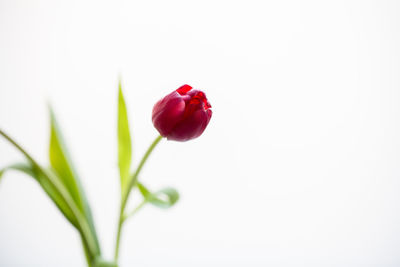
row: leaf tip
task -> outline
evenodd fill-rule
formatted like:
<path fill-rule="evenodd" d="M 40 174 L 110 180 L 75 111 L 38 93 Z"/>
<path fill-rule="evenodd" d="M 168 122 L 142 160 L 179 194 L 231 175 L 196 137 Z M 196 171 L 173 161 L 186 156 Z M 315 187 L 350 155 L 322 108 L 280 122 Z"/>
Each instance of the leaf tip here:
<path fill-rule="evenodd" d="M 118 86 L 119 92 L 122 92 L 122 78 L 121 74 L 119 74 L 118 81 Z"/>

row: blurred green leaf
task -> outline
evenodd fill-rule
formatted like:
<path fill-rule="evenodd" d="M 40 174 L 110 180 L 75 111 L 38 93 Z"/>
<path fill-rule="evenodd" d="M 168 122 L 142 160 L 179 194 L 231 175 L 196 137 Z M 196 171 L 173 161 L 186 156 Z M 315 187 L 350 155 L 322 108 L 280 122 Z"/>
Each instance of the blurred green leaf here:
<path fill-rule="evenodd" d="M 22 172 L 30 176 L 36 180 L 47 194 L 53 201 L 57 207 L 70 223 L 76 227 L 77 227 L 77 222 L 76 218 L 70 208 L 65 201 L 55 186 L 50 182 L 45 174 L 41 172 L 41 170 L 33 165 L 28 163 L 16 163 L 18 164 L 13 164 L 6 167 L 0 170 L 0 175 L 4 175 L 5 171 L 13 170 Z"/>
<path fill-rule="evenodd" d="M 120 177 L 121 189 L 123 193 L 128 183 L 130 172 L 132 153 L 131 137 L 130 134 L 128 116 L 125 102 L 122 90 L 121 80 L 119 83 L 118 110 L 118 164 L 120 173 Z"/>
<path fill-rule="evenodd" d="M 34 158 L 13 139 L 0 129 L 0 134 L 25 156 L 29 164 L 17 165 L 12 165 L 4 169 L 12 169 L 22 171 L 37 180 L 43 189 L 65 216 L 70 223 L 75 226 L 81 236 L 91 260 L 101 253 L 97 237 L 89 207 L 84 194 L 80 187 L 79 180 L 74 181 L 81 194 L 81 198 L 83 205 L 79 206 L 77 201 L 70 192 L 65 177 L 60 177 L 60 171 L 67 167 L 58 164 L 68 162 L 63 150 L 60 135 L 55 122 L 54 116 L 51 112 L 51 127 L 50 157 L 53 168 L 46 169 L 40 166 Z M 0 171 L 4 174 L 4 170 Z"/>
<path fill-rule="evenodd" d="M 66 188 L 81 211 L 84 211 L 84 202 L 82 194 L 83 192 L 69 156 L 54 114 L 50 108 L 51 129 L 49 151 L 49 158 L 51 166 Z"/>
<path fill-rule="evenodd" d="M 144 198 L 147 202 L 152 204 L 160 208 L 166 209 L 172 207 L 179 199 L 179 194 L 177 190 L 171 187 L 168 187 L 160 190 L 154 193 L 151 193 L 150 190 L 145 187 L 142 183 L 138 183 L 138 188 Z"/>
<path fill-rule="evenodd" d="M 179 193 L 174 188 L 168 187 L 161 190 L 160 190 L 153 194 L 153 198 L 151 198 L 150 203 L 160 208 L 164 208 L 164 209 L 172 207 L 179 199 Z"/>
<path fill-rule="evenodd" d="M 111 261 L 107 261 L 101 258 L 97 258 L 94 263 L 94 267 L 118 267 L 118 266 L 115 262 Z"/>
<path fill-rule="evenodd" d="M 49 157 L 51 166 L 55 173 L 57 178 L 61 181 L 71 196 L 73 200 L 84 215 L 89 225 L 92 236 L 95 240 L 98 251 L 100 251 L 91 211 L 84 191 L 77 174 L 74 168 L 66 147 L 64 140 L 53 112 L 50 107 L 51 129 L 49 151 Z"/>
<path fill-rule="evenodd" d="M 36 175 L 32 168 L 30 164 L 24 163 L 16 163 L 3 168 L 3 169 L 0 170 L 0 180 L 7 170 L 14 170 L 23 172 L 26 174 L 31 176 L 37 180 Z"/>
<path fill-rule="evenodd" d="M 147 199 L 151 198 L 152 193 L 141 183 L 139 182 L 138 181 L 137 186 L 140 192 L 144 198 L 144 199 L 148 200 Z"/>
<path fill-rule="evenodd" d="M 88 265 L 88 267 L 92 267 L 92 259 L 89 247 L 88 246 L 85 239 L 84 239 L 82 235 L 81 236 L 81 241 L 84 252 L 85 258 Z"/>

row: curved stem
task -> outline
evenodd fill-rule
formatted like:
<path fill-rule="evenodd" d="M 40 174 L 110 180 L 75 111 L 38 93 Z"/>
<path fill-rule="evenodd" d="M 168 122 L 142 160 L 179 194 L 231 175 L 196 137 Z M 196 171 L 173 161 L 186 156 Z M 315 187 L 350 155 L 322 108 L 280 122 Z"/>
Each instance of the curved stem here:
<path fill-rule="evenodd" d="M 161 140 L 163 136 L 158 136 L 153 142 L 147 150 L 140 162 L 137 168 L 131 177 L 131 179 L 129 182 L 128 186 L 125 191 L 126 192 L 122 192 L 121 204 L 120 209 L 118 225 L 116 241 L 115 248 L 114 260 L 117 262 L 119 255 L 119 250 L 121 235 L 122 228 L 124 221 L 126 217 L 124 216 L 125 210 L 126 205 L 133 187 L 135 186 L 138 178 L 138 176 L 148 158 L 154 149 Z"/>
<path fill-rule="evenodd" d="M 124 198 L 123 196 L 123 202 L 122 200 L 123 205 L 122 205 L 124 208 L 128 199 L 132 188 L 134 187 L 137 180 L 139 174 L 144 165 L 147 160 L 149 156 L 157 145 L 161 140 L 163 137 L 160 135 L 155 139 L 146 152 L 139 164 L 131 179 L 127 188 L 127 192 L 126 193 Z"/>
<path fill-rule="evenodd" d="M 41 167 L 26 150 L 25 150 L 15 141 L 8 135 L 0 129 L 0 134 L 23 154 L 31 163 L 35 167 L 39 170 L 58 191 L 68 205 L 72 212 L 76 218 L 79 227 L 77 229 L 83 238 L 87 243 L 88 248 L 91 252 L 91 256 L 94 257 L 99 254 L 99 249 L 96 243 L 94 238 L 91 233 L 88 223 L 84 217 L 63 185 L 48 172 Z"/>

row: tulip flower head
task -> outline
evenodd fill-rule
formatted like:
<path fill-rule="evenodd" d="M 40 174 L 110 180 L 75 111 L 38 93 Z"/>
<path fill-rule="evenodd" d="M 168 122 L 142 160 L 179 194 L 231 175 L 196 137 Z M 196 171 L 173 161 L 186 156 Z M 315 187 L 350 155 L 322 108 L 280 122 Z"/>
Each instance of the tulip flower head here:
<path fill-rule="evenodd" d="M 166 96 L 155 104 L 152 114 L 152 120 L 155 127 L 161 135 L 169 140 L 182 141 L 187 141 L 199 137 L 203 132 L 207 126 L 212 116 L 211 106 L 208 101 L 204 92 L 194 89 L 188 85 L 184 85 Z"/>

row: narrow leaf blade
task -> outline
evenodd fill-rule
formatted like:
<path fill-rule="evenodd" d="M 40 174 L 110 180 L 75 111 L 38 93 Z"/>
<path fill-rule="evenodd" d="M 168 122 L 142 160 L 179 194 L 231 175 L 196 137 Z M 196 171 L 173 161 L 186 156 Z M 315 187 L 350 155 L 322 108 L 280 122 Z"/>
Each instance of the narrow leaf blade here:
<path fill-rule="evenodd" d="M 19 171 L 24 173 L 33 178 L 38 182 L 45 192 L 52 200 L 56 206 L 71 224 L 77 227 L 77 222 L 76 218 L 68 205 L 64 200 L 56 188 L 50 183 L 45 175 L 37 168 L 33 165 L 28 163 L 16 163 L 18 164 L 13 164 L 6 167 L 0 170 L 0 176 L 6 174 L 4 173 L 10 170 Z"/>
<path fill-rule="evenodd" d="M 12 164 L 8 166 L 7 166 L 0 170 L 0 178 L 7 172 L 5 171 L 13 170 L 20 171 L 36 179 L 36 175 L 31 165 L 26 163 L 15 163 L 17 164 Z"/>
<path fill-rule="evenodd" d="M 63 138 L 54 114 L 51 108 L 50 109 L 51 129 L 49 151 L 49 157 L 51 166 L 55 173 L 57 178 L 60 180 L 67 190 L 78 207 L 84 215 L 89 225 L 92 235 L 95 240 L 98 251 L 100 250 L 91 210 L 79 178 L 72 163 Z"/>
<path fill-rule="evenodd" d="M 65 145 L 54 114 L 52 110 L 50 110 L 51 122 L 51 130 L 49 150 L 49 158 L 51 166 L 66 188 L 71 195 L 78 207 L 83 211 L 83 201 L 77 176 L 74 170 Z"/>
<path fill-rule="evenodd" d="M 130 171 L 131 164 L 132 152 L 131 135 L 130 134 L 128 117 L 126 105 L 123 94 L 122 89 L 121 81 L 119 82 L 118 105 L 118 164 L 120 173 L 120 177 L 121 189 L 123 193 L 128 183 Z"/>

